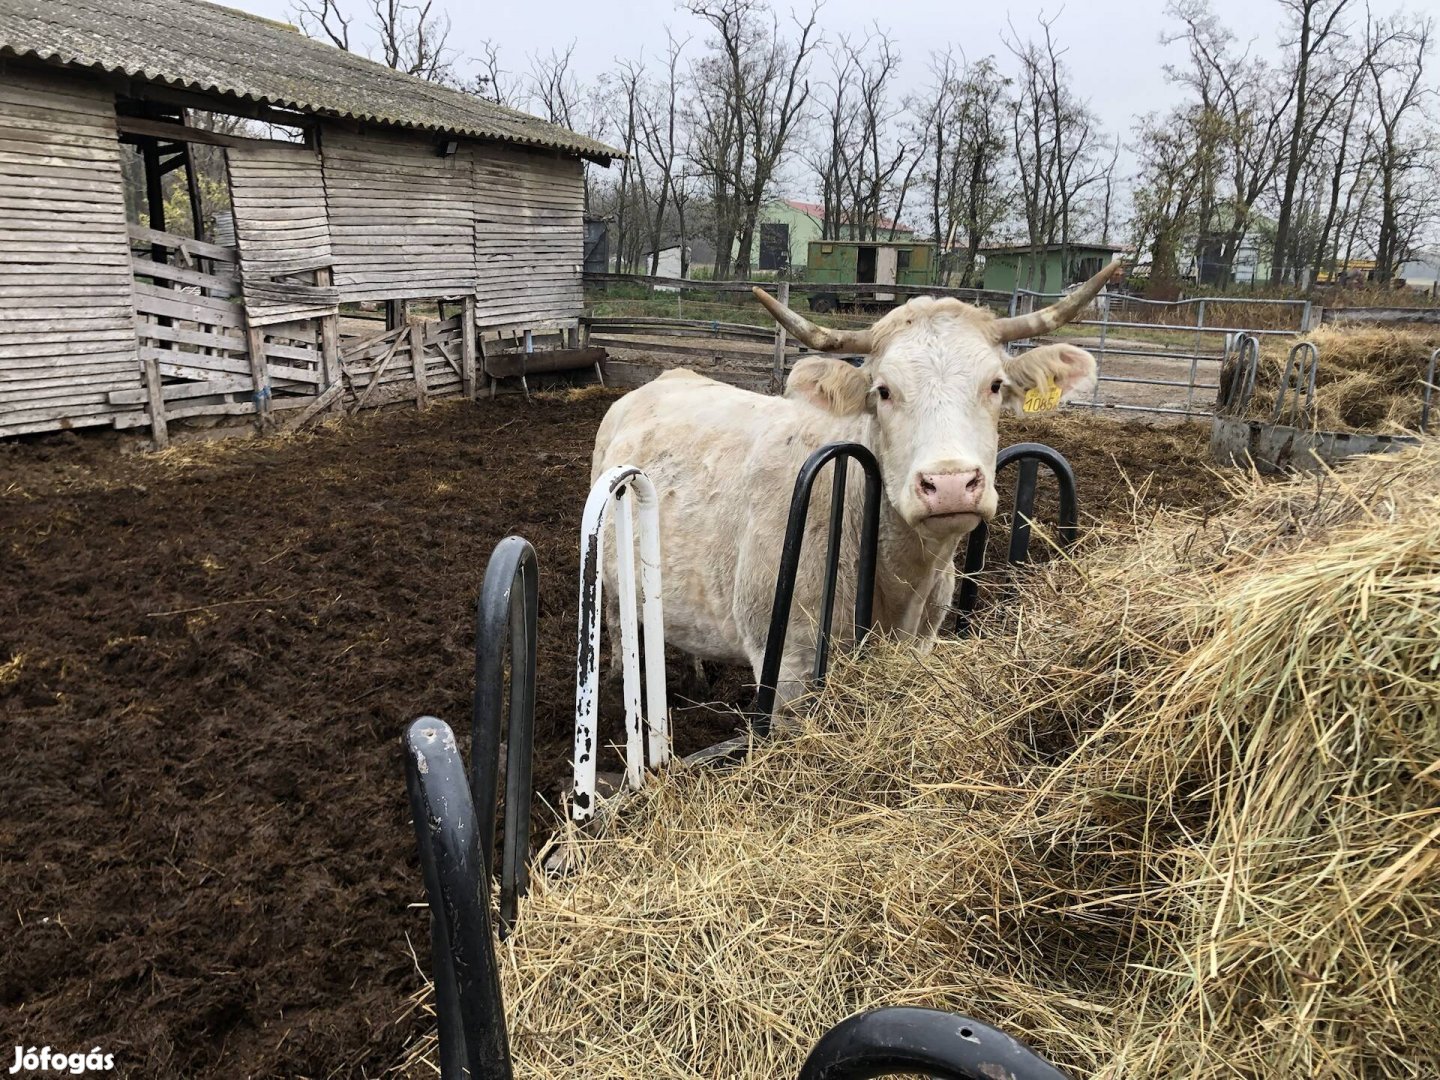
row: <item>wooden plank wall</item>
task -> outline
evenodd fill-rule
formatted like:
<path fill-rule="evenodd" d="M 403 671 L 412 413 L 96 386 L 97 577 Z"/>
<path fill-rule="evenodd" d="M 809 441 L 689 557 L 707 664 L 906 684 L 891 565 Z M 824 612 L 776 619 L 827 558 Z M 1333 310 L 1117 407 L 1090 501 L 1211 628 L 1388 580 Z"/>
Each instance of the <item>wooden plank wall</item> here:
<path fill-rule="evenodd" d="M 332 124 L 321 132 L 323 168 L 334 259 L 334 282 L 343 301 L 475 295 L 477 321 L 482 328 L 572 325 L 583 312 L 583 173 L 581 161 L 556 154 L 465 140 L 451 158 L 438 155 L 436 137 L 354 130 Z"/>
<path fill-rule="evenodd" d="M 255 145 L 231 147 L 227 152 L 232 202 L 249 324 L 264 325 L 337 313 L 337 289 L 317 283 L 316 272 L 328 272 L 333 263 L 324 180 L 320 158 L 313 149 L 298 145 L 293 148 Z"/>
<path fill-rule="evenodd" d="M 111 404 L 109 393 L 141 386 L 133 315 L 131 267 L 113 96 L 72 78 L 7 71 L 0 80 L 0 436 L 110 422 L 117 413 L 137 411 L 135 404 Z"/>
<path fill-rule="evenodd" d="M 323 170 L 334 264 L 333 279 L 341 300 L 426 298 L 466 295 L 476 280 L 470 157 L 466 150 L 445 158 L 436 152 L 436 137 L 365 130 L 363 134 L 332 124 L 321 131 Z"/>
<path fill-rule="evenodd" d="M 584 191 L 582 165 L 577 159 L 486 144 L 473 145 L 477 274 L 477 319 L 482 327 L 555 323 L 579 318 L 583 311 L 583 219 Z"/>

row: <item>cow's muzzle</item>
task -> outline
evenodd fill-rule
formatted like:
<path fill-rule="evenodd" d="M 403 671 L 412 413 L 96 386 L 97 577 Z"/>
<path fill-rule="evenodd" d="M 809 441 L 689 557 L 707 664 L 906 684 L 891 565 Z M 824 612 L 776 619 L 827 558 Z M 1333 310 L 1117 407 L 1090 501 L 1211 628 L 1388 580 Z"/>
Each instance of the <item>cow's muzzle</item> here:
<path fill-rule="evenodd" d="M 964 515 L 979 515 L 983 514 L 988 485 L 984 474 L 979 468 L 964 471 L 920 473 L 915 479 L 915 493 L 925 510 L 927 519 L 942 519 Z"/>

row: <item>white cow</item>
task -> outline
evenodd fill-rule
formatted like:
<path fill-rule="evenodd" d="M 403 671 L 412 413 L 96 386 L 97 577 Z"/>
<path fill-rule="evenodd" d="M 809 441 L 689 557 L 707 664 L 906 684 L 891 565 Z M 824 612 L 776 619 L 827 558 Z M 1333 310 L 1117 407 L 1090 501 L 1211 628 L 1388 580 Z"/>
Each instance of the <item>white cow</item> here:
<path fill-rule="evenodd" d="M 597 432 L 591 478 L 618 464 L 637 465 L 649 475 L 660 499 L 665 640 L 703 660 L 749 664 L 759 679 L 790 498 L 798 471 L 814 449 L 834 441 L 857 441 L 873 451 L 881 467 L 883 494 L 874 615 L 877 629 L 914 636 L 923 647 L 933 644 L 953 596 L 957 544 L 997 507 L 993 480 L 999 413 L 1021 411 L 1027 390 L 1062 399 L 1093 387 L 1095 359 L 1083 349 L 1058 343 L 1009 358 L 1003 343 L 1051 331 L 1083 310 L 1117 268 L 1112 265 L 1056 306 L 1007 319 L 952 299 L 916 297 L 863 331 L 835 331 L 815 326 L 758 288 L 756 295 L 788 332 L 816 349 L 864 354 L 863 367 L 820 356 L 798 362 L 781 398 L 745 391 L 685 370 L 672 370 L 614 403 Z M 800 693 L 814 660 L 829 511 L 829 480 L 816 483 L 777 694 L 782 703 Z M 852 627 L 855 553 L 863 488 L 863 470 L 851 464 L 835 630 L 841 641 Z M 617 596 L 614 561 L 605 567 L 605 592 Z"/>

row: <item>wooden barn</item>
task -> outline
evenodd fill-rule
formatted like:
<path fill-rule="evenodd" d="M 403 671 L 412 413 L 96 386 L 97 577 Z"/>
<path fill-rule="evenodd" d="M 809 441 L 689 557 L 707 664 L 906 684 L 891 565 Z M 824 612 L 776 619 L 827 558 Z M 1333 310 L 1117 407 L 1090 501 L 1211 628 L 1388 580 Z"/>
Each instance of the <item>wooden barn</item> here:
<path fill-rule="evenodd" d="M 586 137 L 465 93 L 421 80 L 305 37 L 289 26 L 198 0 L 0 0 L 0 436 L 85 426 L 148 427 L 163 446 L 169 421 L 194 416 L 252 415 L 262 427 L 326 410 L 473 393 L 492 376 L 519 372 L 537 339 L 574 345 L 583 298 L 584 160 L 606 164 L 619 153 Z M 199 154 L 220 161 L 227 206 L 205 207 L 195 165 Z M 166 220 L 167 175 L 188 183 L 188 220 Z M 360 302 L 387 313 L 379 322 L 342 317 L 341 306 Z M 406 304 L 438 302 L 439 318 L 408 319 Z M 214 115 L 246 118 L 245 134 L 221 134 Z"/>

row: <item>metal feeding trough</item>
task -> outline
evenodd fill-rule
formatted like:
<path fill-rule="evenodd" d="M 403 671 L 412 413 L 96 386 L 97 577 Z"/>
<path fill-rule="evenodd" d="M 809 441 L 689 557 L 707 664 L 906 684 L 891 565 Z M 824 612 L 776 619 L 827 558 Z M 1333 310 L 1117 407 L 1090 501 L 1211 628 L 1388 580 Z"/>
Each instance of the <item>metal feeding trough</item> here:
<path fill-rule="evenodd" d="M 503 844 L 499 860 L 499 937 L 509 936 L 518 916 L 518 899 L 526 893 L 532 780 L 538 566 L 532 545 L 513 535 L 498 544 L 487 567 L 477 611 L 470 780 L 452 729 L 442 720 L 426 716 L 412 722 L 403 739 L 406 780 L 431 916 L 432 966 L 442 1080 L 511 1080 L 513 1072 L 493 935 L 490 901 L 502 732 L 507 743 Z M 601 477 L 586 513 L 579 655 L 577 727 L 597 747 L 598 733 L 594 708 L 599 631 L 601 532 L 613 505 L 618 543 L 633 557 L 619 559 L 627 722 L 627 774 L 627 785 L 644 783 L 644 745 L 654 769 L 670 762 L 668 728 L 652 707 L 664 708 L 663 665 L 646 670 L 646 710 L 641 704 L 637 607 L 649 638 L 660 625 L 658 532 L 649 482 L 638 470 L 620 469 Z M 1067 1080 L 1066 1075 L 1012 1037 L 974 1019 L 931 1009 L 897 1007 L 872 1010 L 839 1023 L 818 1041 L 799 1073 L 800 1080 L 844 1080 L 921 1073 L 937 1080 Z M 827 667 L 843 519 L 846 463 L 855 459 L 867 476 L 854 627 L 858 643 L 871 627 L 881 479 L 873 454 L 859 444 L 831 444 L 813 453 L 797 477 L 774 599 L 771 628 L 752 732 L 768 733 L 811 493 L 817 475 L 833 460 L 834 483 L 821 626 L 814 676 L 822 680 Z M 1061 483 L 1061 543 L 1073 541 L 1077 517 L 1073 472 L 1063 457 L 1049 447 L 1025 443 L 1002 452 L 996 469 L 1020 463 L 1009 562 L 1027 561 L 1038 465 L 1044 463 Z M 983 565 L 986 532 L 972 534 L 965 561 L 967 586 Z M 719 746 L 687 760 L 716 762 L 745 753 L 750 737 Z M 640 574 L 634 568 L 631 498 L 640 508 Z M 593 752 L 587 769 L 577 769 L 577 793 L 593 794 Z M 974 587 L 962 589 L 958 604 L 966 618 L 978 600 Z"/>
<path fill-rule="evenodd" d="M 1212 420 L 1211 457 L 1224 465 L 1253 466 L 1262 473 L 1316 472 L 1352 456 L 1396 451 L 1419 443 L 1420 436 L 1319 431 L 1305 421 L 1313 416 L 1319 353 L 1314 343 L 1300 342 L 1291 349 L 1270 421 L 1247 419 L 1244 415 L 1254 395 L 1260 342 L 1251 334 L 1238 335 L 1233 356 L 1228 362 L 1221 379 L 1221 399 Z M 1419 430 L 1427 433 L 1439 348 L 1429 356 Z"/>

